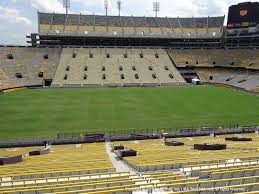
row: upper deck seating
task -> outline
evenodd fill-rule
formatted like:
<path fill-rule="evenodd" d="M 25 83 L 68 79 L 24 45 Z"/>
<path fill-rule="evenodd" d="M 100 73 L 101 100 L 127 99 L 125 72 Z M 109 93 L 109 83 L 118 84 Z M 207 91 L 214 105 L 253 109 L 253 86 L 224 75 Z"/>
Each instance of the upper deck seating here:
<path fill-rule="evenodd" d="M 164 18 L 158 17 L 157 20 L 162 30 L 162 32 L 166 34 L 167 33 L 172 33 L 173 32 L 170 24 L 168 18 Z"/>
<path fill-rule="evenodd" d="M 65 30 L 70 31 L 74 31 L 78 30 L 79 18 L 81 16 L 77 15 L 73 14 L 74 15 L 70 14 L 72 15 L 67 15 L 67 19 L 66 23 Z"/>
<path fill-rule="evenodd" d="M 183 31 L 180 23 L 179 18 L 168 18 L 168 22 L 169 22 L 171 27 L 172 27 L 174 33 L 182 33 Z"/>
<path fill-rule="evenodd" d="M 64 14 L 53 14 L 53 22 L 51 28 L 51 30 L 58 30 L 63 31 L 65 28 L 66 19 L 66 15 Z"/>
<path fill-rule="evenodd" d="M 134 24 L 136 31 L 136 32 L 140 32 L 149 33 L 150 32 L 147 21 L 145 17 L 132 17 L 133 19 Z"/>
<path fill-rule="evenodd" d="M 176 17 L 178 18 L 158 17 L 145 17 L 123 16 L 110 16 L 100 15 L 66 14 L 44 13 L 39 13 L 39 22 L 40 32 L 47 32 L 50 30 L 55 33 L 59 33 L 61 31 L 72 33 L 71 31 L 78 31 L 84 33 L 81 31 L 89 31 L 92 35 L 95 31 L 98 35 L 98 33 L 107 33 L 107 35 L 111 35 L 114 33 L 124 34 L 124 35 L 137 33 L 138 35 L 141 34 L 145 35 L 146 34 L 151 35 L 158 36 L 163 34 L 173 36 L 172 35 L 181 37 L 181 35 L 188 36 L 195 36 L 199 35 L 204 36 L 205 32 L 207 36 L 215 36 L 217 37 L 221 35 L 224 21 L 224 17 L 220 17 L 184 18 Z"/>
<path fill-rule="evenodd" d="M 209 17 L 208 20 L 208 31 L 210 32 L 214 32 L 219 33 L 221 32 L 223 27 L 222 28 L 224 21 L 224 16 L 223 18 L 221 17 Z"/>
<path fill-rule="evenodd" d="M 108 18 L 104 16 L 96 15 L 95 16 L 95 31 L 99 32 L 103 32 L 107 31 L 108 25 Z"/>
<path fill-rule="evenodd" d="M 115 32 L 120 32 L 121 34 L 122 30 L 121 19 L 122 18 L 113 16 L 109 16 L 107 17 L 108 21 L 108 31 Z"/>
<path fill-rule="evenodd" d="M 202 33 L 207 33 L 208 31 L 208 18 L 195 18 L 195 23 L 197 32 Z"/>
<path fill-rule="evenodd" d="M 131 33 L 135 32 L 135 26 L 134 28 L 133 18 L 130 16 L 122 16 L 121 19 L 124 32 L 125 33 Z"/>
<path fill-rule="evenodd" d="M 40 32 L 45 31 L 47 31 L 51 29 L 52 15 L 52 14 L 45 13 L 41 13 L 39 16 Z"/>
<path fill-rule="evenodd" d="M 158 22 L 157 18 L 153 17 L 147 17 L 146 19 L 148 23 L 150 30 L 152 33 L 162 33 L 160 26 Z"/>
<path fill-rule="evenodd" d="M 94 16 L 92 15 L 80 15 L 79 30 L 82 31 L 82 30 L 85 31 L 94 31 Z"/>
<path fill-rule="evenodd" d="M 194 18 L 179 18 L 179 21 L 181 25 L 183 32 L 190 33 L 195 33 L 196 31 L 194 23 Z"/>

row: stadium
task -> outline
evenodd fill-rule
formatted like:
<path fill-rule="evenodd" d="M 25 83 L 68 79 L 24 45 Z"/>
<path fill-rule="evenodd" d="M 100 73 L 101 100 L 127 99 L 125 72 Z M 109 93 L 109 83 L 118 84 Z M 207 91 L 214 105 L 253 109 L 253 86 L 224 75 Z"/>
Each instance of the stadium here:
<path fill-rule="evenodd" d="M 191 194 L 221 194 L 226 193 L 259 194 L 259 24 L 259 2 L 244 2 L 230 6 L 227 15 L 200 17 L 159 17 L 160 2 L 153 3 L 155 17 L 131 16 L 121 16 L 121 0 L 117 2 L 119 12 L 118 16 L 108 14 L 108 4 L 105 0 L 106 14 L 82 14 L 69 12 L 70 0 L 64 0 L 65 13 L 53 13 L 38 11 L 38 32 L 26 35 L 28 46 L 0 45 L 0 194 L 39 194 L 43 193 L 64 194 L 76 193 L 99 194 Z"/>

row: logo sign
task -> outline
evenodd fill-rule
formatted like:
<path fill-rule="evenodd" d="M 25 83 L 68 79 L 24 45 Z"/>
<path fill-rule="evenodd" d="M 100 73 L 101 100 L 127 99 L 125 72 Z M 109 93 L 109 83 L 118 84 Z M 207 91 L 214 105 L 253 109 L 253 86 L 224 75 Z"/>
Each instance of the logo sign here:
<path fill-rule="evenodd" d="M 249 22 L 242 22 L 242 26 L 245 27 L 249 27 Z"/>
<path fill-rule="evenodd" d="M 254 27 L 258 24 L 256 22 L 250 22 L 250 26 Z"/>
<path fill-rule="evenodd" d="M 230 28 L 235 26 L 233 25 L 235 24 L 232 23 L 228 24 L 229 29 Z"/>
<path fill-rule="evenodd" d="M 245 16 L 248 14 L 248 10 L 241 10 L 240 12 L 240 16 L 244 17 Z"/>

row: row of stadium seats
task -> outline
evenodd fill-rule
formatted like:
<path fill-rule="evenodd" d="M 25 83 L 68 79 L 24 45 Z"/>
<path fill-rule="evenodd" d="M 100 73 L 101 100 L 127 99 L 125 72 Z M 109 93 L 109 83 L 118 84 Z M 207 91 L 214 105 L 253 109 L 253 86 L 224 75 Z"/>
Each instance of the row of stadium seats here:
<path fill-rule="evenodd" d="M 76 178 L 69 178 L 72 180 L 63 180 L 62 176 L 57 182 L 57 178 L 51 178 L 44 182 L 39 183 L 40 180 L 37 180 L 38 183 L 29 183 L 31 180 L 27 180 L 28 183 L 23 185 L 17 185 L 5 186 L 1 187 L 0 192 L 7 193 L 49 193 L 47 192 L 54 193 L 72 193 L 77 191 L 80 192 L 86 192 L 88 193 L 93 192 L 97 193 L 103 191 L 107 192 L 111 189 L 123 189 L 133 187 L 138 187 L 146 185 L 150 185 L 152 186 L 158 183 L 163 184 L 171 184 L 184 183 L 198 180 L 195 178 L 187 178 L 187 176 L 171 172 L 151 173 L 147 174 L 143 174 L 135 173 L 137 174 L 132 174 L 125 172 L 121 173 L 108 173 L 98 174 L 84 175 Z M 33 179 L 32 182 L 36 182 Z M 24 182 L 23 180 L 20 181 Z"/>
<path fill-rule="evenodd" d="M 150 17 L 116 16 L 111 16 L 89 15 L 61 14 L 43 13 L 39 13 L 40 32 L 45 32 L 50 30 L 69 31 L 90 31 L 103 32 L 110 31 L 108 32 L 129 33 L 137 32 L 152 33 L 159 33 L 157 34 L 168 33 L 221 33 L 224 19 L 224 17 L 215 17 L 193 18 L 160 18 Z"/>
<path fill-rule="evenodd" d="M 258 171 L 258 160 L 253 160 L 255 161 L 245 161 L 241 163 L 242 162 L 236 162 L 232 163 L 232 166 L 218 167 L 213 169 L 209 168 L 208 167 L 203 169 L 197 170 L 193 170 L 191 171 L 191 175 L 195 177 L 198 176 L 199 176 L 199 178 L 205 179 L 209 178 L 212 179 L 229 178 L 233 178 L 251 176 L 257 176 L 259 172 Z M 246 164 L 244 163 L 249 163 L 251 164 L 243 165 L 239 165 L 242 164 Z M 221 164 L 227 165 L 230 163 L 223 163 Z M 207 166 L 202 166 L 205 167 Z"/>
<path fill-rule="evenodd" d="M 76 49 L 63 49 L 61 56 L 60 61 L 52 86 L 66 86 L 103 85 L 116 85 L 120 86 L 125 85 L 142 85 L 146 84 L 159 85 L 167 85 L 184 84 L 185 82 L 169 58 L 165 50 L 159 49 L 100 49 L 82 49 L 84 48 Z"/>
<path fill-rule="evenodd" d="M 259 152 L 257 152 L 258 144 L 258 136 L 254 135 L 255 140 L 251 142 L 247 143 L 243 143 L 241 142 L 238 144 L 231 142 L 225 142 L 224 137 L 218 138 L 208 138 L 210 137 L 203 138 L 177 139 L 174 141 L 180 141 L 186 144 L 184 146 L 174 147 L 174 152 L 172 152 L 172 147 L 163 145 L 163 143 L 159 140 L 150 140 L 132 143 L 126 142 L 120 143 L 130 149 L 137 150 L 139 154 L 137 157 L 126 158 L 125 162 L 133 168 L 142 171 L 152 171 L 157 170 L 176 169 L 181 168 L 187 165 L 205 164 L 214 163 L 224 163 L 225 161 L 238 160 L 246 161 L 251 160 L 257 160 L 259 156 Z M 193 150 L 193 145 L 198 142 L 201 143 L 220 143 L 227 144 L 228 149 L 221 151 L 203 151 Z M 247 149 L 243 149 L 244 145 Z"/>
<path fill-rule="evenodd" d="M 166 194 L 199 194 L 210 193 L 208 194 L 217 193 L 226 193 L 253 194 L 258 194 L 258 188 L 259 184 L 257 183 L 243 184 L 239 184 L 227 186 L 209 187 L 209 184 L 210 185 L 214 185 L 209 182 L 208 183 L 206 187 L 206 182 L 205 182 L 202 183 L 197 185 L 193 183 L 192 184 L 184 185 L 175 185 L 177 186 L 175 187 L 180 186 L 174 190 L 178 190 L 179 192 L 171 192 Z M 166 186 L 166 188 L 170 189 L 171 188 Z M 180 190 L 186 190 L 184 191 L 179 191 Z M 188 187 L 191 187 L 191 188 L 188 189 Z M 251 192 L 246 192 L 246 191 L 250 191 Z M 187 189 L 184 188 L 186 188 L 187 186 Z"/>
<path fill-rule="evenodd" d="M 259 73 L 257 69 L 257 71 L 249 70 L 240 70 L 232 68 L 231 69 L 225 68 L 217 68 L 213 67 L 215 68 L 196 68 L 196 70 L 197 74 L 202 82 L 206 82 L 217 83 L 225 84 L 237 87 L 256 92 L 256 89 L 259 85 Z"/>
<path fill-rule="evenodd" d="M 167 188 L 179 191 L 185 188 L 185 190 L 190 189 L 190 191 L 194 191 L 198 188 L 204 191 L 204 189 L 210 189 L 215 190 L 219 188 L 246 188 L 245 191 L 257 191 L 259 184 L 258 185 L 259 176 L 253 176 L 234 178 L 227 178 L 215 180 L 203 180 L 196 178 L 188 178 L 187 176 L 169 172 L 162 172 L 158 173 L 154 172 L 154 173 L 145 174 L 139 173 L 134 174 L 126 173 L 109 173 L 85 175 L 78 177 L 72 177 L 71 180 L 65 180 L 62 177 L 58 179 L 53 178 L 43 181 L 37 179 L 38 183 L 30 183 L 36 180 L 27 180 L 27 184 L 19 185 L 2 186 L 0 190 L 2 194 L 7 193 L 80 193 L 102 193 L 121 192 L 130 193 L 130 189 L 134 190 L 142 188 L 163 189 Z M 19 181 L 23 182 L 25 181 L 21 180 Z M 178 193 L 177 191 L 172 193 Z"/>
<path fill-rule="evenodd" d="M 201 171 L 205 170 L 225 169 L 231 169 L 235 168 L 235 167 L 240 169 L 241 168 L 253 167 L 257 165 L 259 162 L 258 160 L 249 160 L 241 161 L 237 160 L 239 161 L 229 161 L 226 163 L 218 162 L 220 163 L 210 163 L 206 164 L 186 165 L 182 168 L 181 167 L 181 171 L 186 172 L 191 172 L 192 177 L 193 176 L 197 176 L 199 175 Z"/>
<path fill-rule="evenodd" d="M 210 180 L 182 179 L 176 180 L 172 177 L 158 177 L 150 180 L 148 176 L 147 180 L 146 177 L 139 177 L 139 174 L 134 177 L 123 180 L 100 181 L 97 183 L 92 183 L 89 180 L 84 183 L 66 184 L 45 186 L 43 187 L 39 186 L 28 188 L 19 188 L 15 189 L 11 188 L 11 191 L 7 190 L 3 190 L 3 194 L 12 193 L 54 193 L 58 194 L 79 193 L 118 193 L 131 193 L 130 190 L 144 189 L 145 188 L 151 190 L 150 188 L 155 189 L 165 189 L 167 188 L 172 190 L 179 191 L 189 188 L 189 192 L 192 191 L 198 191 L 200 188 L 200 191 L 206 192 L 206 189 L 215 190 L 219 188 L 232 189 L 236 188 L 240 188 L 240 192 L 244 187 L 243 191 L 258 191 L 259 186 L 258 179 L 259 177 L 245 177 L 232 179 Z M 172 193 L 178 193 L 177 191 Z"/>
<path fill-rule="evenodd" d="M 198 179 L 197 177 L 190 178 L 185 175 L 178 174 L 173 172 L 137 173 L 133 174 L 125 172 L 119 173 L 104 173 L 66 177 L 51 177 L 48 179 L 23 179 L 15 181 L 5 182 L 1 182 L 0 192 L 3 193 L 75 193 L 102 193 L 121 192 L 130 193 L 130 189 L 150 188 L 155 189 L 164 188 L 173 189 L 176 191 L 189 188 L 190 191 L 198 188 L 203 189 L 216 189 L 220 187 L 223 188 L 246 188 L 247 191 L 257 191 L 259 176 L 255 176 L 224 178 L 213 180 Z"/>
<path fill-rule="evenodd" d="M 259 69 L 259 54 L 258 50 L 252 49 L 230 49 L 226 50 L 222 49 L 169 49 L 168 53 L 174 61 L 177 66 L 180 67 L 192 66 L 195 67 L 212 67 L 216 66 L 229 67 L 241 67 L 249 69 Z"/>
<path fill-rule="evenodd" d="M 60 54 L 60 49 L 45 48 L 27 48 L 9 47 L 4 48 L 0 48 L 0 89 L 9 88 L 19 87 L 24 86 L 28 86 L 43 85 L 43 79 L 52 79 L 58 63 Z"/>

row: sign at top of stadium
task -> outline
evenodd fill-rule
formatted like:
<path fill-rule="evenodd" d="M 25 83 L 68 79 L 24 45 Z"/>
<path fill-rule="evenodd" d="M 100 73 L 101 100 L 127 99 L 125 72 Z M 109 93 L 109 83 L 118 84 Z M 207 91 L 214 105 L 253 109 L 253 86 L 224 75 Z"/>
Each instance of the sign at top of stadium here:
<path fill-rule="evenodd" d="M 245 16 L 248 14 L 248 10 L 241 10 L 240 12 L 240 16 L 244 17 Z"/>

